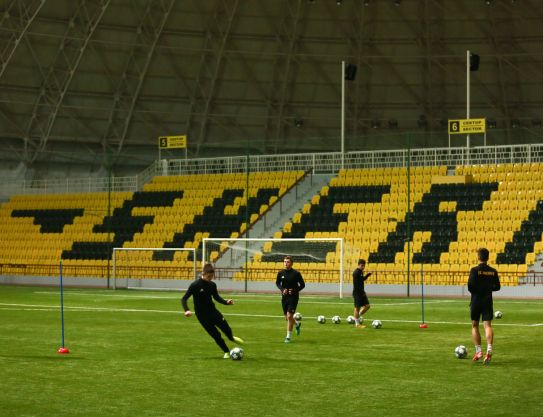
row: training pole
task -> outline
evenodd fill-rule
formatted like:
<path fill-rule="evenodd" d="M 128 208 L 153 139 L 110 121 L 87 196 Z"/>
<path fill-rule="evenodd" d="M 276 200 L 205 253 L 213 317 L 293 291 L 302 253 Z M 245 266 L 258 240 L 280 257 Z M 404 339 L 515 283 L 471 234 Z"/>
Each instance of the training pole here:
<path fill-rule="evenodd" d="M 424 313 L 424 271 L 425 270 L 421 269 L 421 309 L 422 317 L 421 323 L 418 328 L 428 328 L 428 326 L 425 322 Z"/>
<path fill-rule="evenodd" d="M 67 354 L 69 353 L 69 349 L 65 347 L 64 330 L 64 319 L 63 296 L 63 276 L 62 265 L 62 261 L 61 259 L 59 268 L 60 276 L 60 295 L 61 317 L 61 332 L 62 344 L 60 348 L 56 351 L 60 354 Z"/>

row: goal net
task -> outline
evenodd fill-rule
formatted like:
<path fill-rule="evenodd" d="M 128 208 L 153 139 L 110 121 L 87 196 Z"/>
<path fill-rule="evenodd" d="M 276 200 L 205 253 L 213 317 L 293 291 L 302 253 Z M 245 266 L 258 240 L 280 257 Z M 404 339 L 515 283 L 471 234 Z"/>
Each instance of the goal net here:
<path fill-rule="evenodd" d="M 112 275 L 113 289 L 122 288 L 139 288 L 154 289 L 167 288 L 171 289 L 178 288 L 186 288 L 187 284 L 185 281 L 195 279 L 197 274 L 197 263 L 196 250 L 192 248 L 124 248 L 118 247 L 113 249 L 112 260 Z"/>
<path fill-rule="evenodd" d="M 202 264 L 210 262 L 215 265 L 215 280 L 230 280 L 232 289 L 251 291 L 263 291 L 276 289 L 275 282 L 277 274 L 283 267 L 284 256 L 290 255 L 293 259 L 293 268 L 301 272 L 308 289 L 314 288 L 321 292 L 337 292 L 342 298 L 343 294 L 343 239 L 339 238 L 204 238 L 202 245 Z"/>

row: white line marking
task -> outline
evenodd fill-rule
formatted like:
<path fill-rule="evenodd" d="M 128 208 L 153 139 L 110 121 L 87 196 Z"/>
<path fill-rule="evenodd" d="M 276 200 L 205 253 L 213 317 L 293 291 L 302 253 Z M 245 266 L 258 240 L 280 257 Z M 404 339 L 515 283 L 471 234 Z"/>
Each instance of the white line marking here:
<path fill-rule="evenodd" d="M 137 294 L 133 295 L 119 294 L 105 294 L 82 292 L 70 292 L 69 295 L 71 296 L 75 295 L 99 297 L 112 297 L 118 299 L 180 299 L 180 295 L 174 296 L 166 296 L 144 295 Z M 256 296 L 252 294 L 228 294 L 228 296 L 244 298 L 244 301 L 256 301 L 260 303 L 278 303 L 280 300 L 280 295 L 275 294 L 267 296 Z M 302 296 L 300 302 L 304 304 L 318 304 L 341 305 L 352 305 L 352 300 L 350 297 L 344 301 L 308 301 L 311 299 L 321 299 L 326 296 L 314 297 L 308 297 Z M 378 302 L 372 303 L 373 305 L 384 306 L 421 305 L 421 299 L 412 301 L 389 303 L 382 303 Z M 463 302 L 467 300 L 425 300 L 425 304 L 455 303 L 460 301 Z M 34 292 L 37 294 L 56 294 L 56 292 Z"/>
<path fill-rule="evenodd" d="M 70 306 L 65 305 L 64 308 L 65 311 L 69 310 L 73 312 L 127 312 L 150 313 L 173 314 L 182 315 L 181 310 L 165 310 L 143 309 L 104 308 L 98 307 Z M 52 306 L 28 304 L 22 304 L 0 303 L 0 306 L 5 306 L 8 308 L 0 307 L 0 310 L 32 310 L 59 311 L 59 306 Z M 253 318 L 279 318 L 283 320 L 284 316 L 280 315 L 248 314 L 242 313 L 222 313 L 226 316 L 231 316 Z M 516 323 L 494 323 L 492 324 L 499 326 L 524 327 L 542 327 L 543 323 L 528 324 Z M 470 322 L 458 322 L 436 321 L 424 321 L 428 324 L 463 325 L 470 325 Z M 408 320 L 386 319 L 381 322 L 408 323 L 420 323 L 420 320 Z M 315 319 L 317 317 L 307 316 L 306 319 Z M 367 322 L 373 319 L 366 319 Z"/>

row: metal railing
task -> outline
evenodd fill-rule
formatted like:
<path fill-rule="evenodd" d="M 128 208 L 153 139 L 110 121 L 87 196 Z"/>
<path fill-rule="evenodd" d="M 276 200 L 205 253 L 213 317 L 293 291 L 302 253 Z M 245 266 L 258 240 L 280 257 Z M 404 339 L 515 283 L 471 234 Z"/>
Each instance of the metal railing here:
<path fill-rule="evenodd" d="M 137 176 L 119 177 L 79 178 L 53 179 L 47 180 L 33 180 L 29 181 L 25 180 L 0 184 L 0 195 L 10 196 L 20 194 L 50 194 L 96 192 L 107 192 L 110 190 L 114 192 L 121 191 L 137 191 L 139 187 Z"/>
<path fill-rule="evenodd" d="M 6 181 L 0 185 L 0 198 L 17 194 L 38 194 L 112 191 L 138 191 L 155 176 L 164 176 L 198 174 L 241 173 L 248 171 L 253 172 L 305 170 L 315 173 L 332 174 L 336 173 L 342 168 L 362 168 L 405 167 L 409 162 L 413 166 L 430 166 L 439 165 L 454 166 L 463 165 L 521 163 L 543 162 L 543 144 L 536 144 L 466 147 L 407 149 L 372 151 L 355 151 L 346 153 L 343 159 L 340 152 L 297 154 L 234 156 L 209 158 L 164 160 L 156 161 L 138 175 L 125 177 L 75 178 L 23 181 Z"/>

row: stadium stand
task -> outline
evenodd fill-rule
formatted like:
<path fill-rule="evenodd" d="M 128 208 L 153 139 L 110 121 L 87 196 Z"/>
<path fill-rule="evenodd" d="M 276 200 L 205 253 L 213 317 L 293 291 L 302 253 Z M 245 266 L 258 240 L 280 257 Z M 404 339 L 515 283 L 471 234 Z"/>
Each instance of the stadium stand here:
<path fill-rule="evenodd" d="M 541 163 L 457 166 L 453 175 L 447 175 L 447 166 L 399 168 L 343 169 L 301 208 L 274 236 L 285 238 L 343 238 L 345 274 L 349 273 L 358 258 L 366 258 L 375 274 L 374 283 L 394 283 L 419 282 L 424 276 L 425 283 L 440 285 L 463 285 L 476 249 L 481 246 L 488 247 L 505 285 L 517 285 L 543 248 L 543 171 Z M 302 171 L 286 172 L 254 172 L 247 177 L 244 173 L 171 176 L 156 176 L 138 192 L 89 193 L 15 196 L 0 208 L 3 238 L 0 244 L 1 273 L 15 275 L 56 275 L 61 256 L 70 276 L 107 277 L 113 247 L 138 248 L 194 248 L 199 252 L 203 238 L 234 238 L 242 236 L 305 175 Z M 309 253 L 296 259 L 297 268 L 306 274 L 308 281 L 336 282 L 340 253 L 336 242 L 305 243 L 280 242 L 265 244 L 262 253 L 255 255 L 247 267 L 253 271 L 250 279 L 267 280 L 275 274 L 283 253 Z M 192 267 L 191 252 L 148 251 L 131 261 L 143 268 Z M 214 262 L 221 255 L 218 250 L 213 255 Z M 246 279 L 244 273 L 235 278 Z"/>
<path fill-rule="evenodd" d="M 198 248 L 203 237 L 227 237 L 241 235 L 306 174 L 302 171 L 251 173 L 248 179 L 245 174 L 224 174 L 156 177 L 139 192 L 89 193 L 15 196 L 0 208 L 3 240 L 0 244 L 0 262 L 3 274 L 18 275 L 57 275 L 59 260 L 63 259 L 66 275 L 73 276 L 107 277 L 114 247 L 141 248 L 181 247 Z M 138 260 L 127 259 L 141 266 L 141 277 L 150 275 L 146 269 L 165 267 L 192 268 L 193 262 L 188 252 L 159 252 L 147 251 L 138 254 Z M 250 185 L 248 196 L 246 190 L 248 181 Z"/>
<path fill-rule="evenodd" d="M 458 166 L 454 175 L 447 176 L 447 166 L 415 167 L 410 169 L 411 183 L 407 183 L 407 168 L 357 169 L 342 170 L 283 227 L 282 237 L 343 237 L 345 241 L 345 265 L 353 266 L 359 257 L 368 259 L 376 274 L 373 283 L 407 283 L 406 259 L 410 258 L 409 278 L 412 283 L 421 282 L 422 274 L 427 284 L 446 285 L 464 284 L 468 270 L 475 261 L 474 254 L 478 247 L 485 246 L 490 249 L 492 263 L 497 265 L 504 285 L 517 285 L 542 248 L 543 216 L 543 187 L 540 164 L 508 164 L 504 165 Z M 271 252 L 289 253 L 290 248 L 276 249 L 281 243 L 274 243 L 269 256 L 265 251 L 250 268 L 277 269 L 265 262 L 276 261 Z M 337 269 L 334 264 L 340 253 L 332 248 L 328 248 L 328 253 L 320 258 L 330 282 L 338 280 L 330 274 Z M 298 269 L 309 272 L 309 260 L 302 257 Z M 318 280 L 323 282 L 323 274 L 318 274 Z"/>

